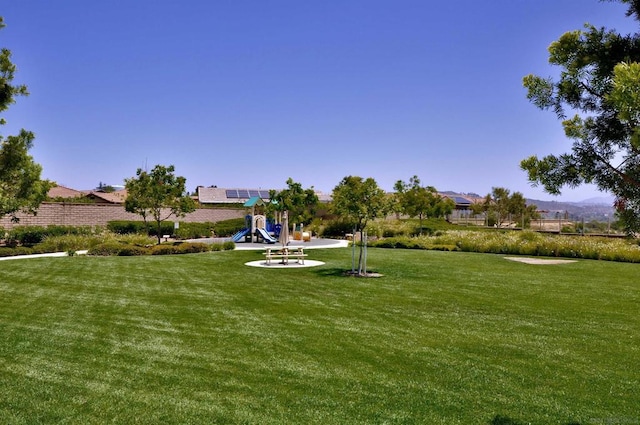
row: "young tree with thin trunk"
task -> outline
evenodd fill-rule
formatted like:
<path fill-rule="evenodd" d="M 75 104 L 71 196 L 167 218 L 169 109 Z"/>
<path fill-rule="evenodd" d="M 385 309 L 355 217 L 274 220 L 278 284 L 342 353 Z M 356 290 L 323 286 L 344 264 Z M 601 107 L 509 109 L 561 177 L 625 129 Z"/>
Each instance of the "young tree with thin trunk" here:
<path fill-rule="evenodd" d="M 443 217 L 452 212 L 455 207 L 455 203 L 449 198 L 440 195 L 434 186 L 421 186 L 420 179 L 416 176 L 410 177 L 409 184 L 399 179 L 394 186 L 396 201 L 400 211 L 410 217 L 419 217 L 419 233 L 422 234 L 423 228 L 423 219 L 430 217 L 435 218 Z"/>
<path fill-rule="evenodd" d="M 360 247 L 358 265 L 358 274 L 363 275 L 363 255 L 364 231 L 369 221 L 382 217 L 390 210 L 390 204 L 386 193 L 379 187 L 373 178 L 364 179 L 357 176 L 347 176 L 333 189 L 332 198 L 332 208 L 334 213 L 345 218 L 354 224 L 356 231 L 360 233 Z"/>
<path fill-rule="evenodd" d="M 524 196 L 519 192 L 515 192 L 511 194 L 510 190 L 502 187 L 493 187 L 491 193 L 486 195 L 483 203 L 477 205 L 474 209 L 475 212 L 483 212 L 494 219 L 498 228 L 509 222 L 521 223 L 524 225 L 530 222 L 532 219 L 537 217 L 537 207 L 534 205 L 527 205 Z"/>
<path fill-rule="evenodd" d="M 161 244 L 161 228 L 162 222 L 173 216 L 177 218 L 182 217 L 195 210 L 195 201 L 186 194 L 186 178 L 174 174 L 175 169 L 173 165 L 167 166 L 157 165 L 149 172 L 139 169 L 136 173 L 136 178 L 131 178 L 126 180 L 127 197 L 125 201 L 125 207 L 126 211 L 141 215 L 146 225 L 148 220 L 152 219 L 156 225 L 158 244 Z"/>

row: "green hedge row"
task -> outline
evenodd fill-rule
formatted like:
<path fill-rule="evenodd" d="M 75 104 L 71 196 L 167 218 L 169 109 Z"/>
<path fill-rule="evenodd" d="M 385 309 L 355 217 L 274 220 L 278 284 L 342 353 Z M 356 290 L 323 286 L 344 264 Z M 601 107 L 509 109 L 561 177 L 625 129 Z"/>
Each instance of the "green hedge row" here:
<path fill-rule="evenodd" d="M 5 234 L 5 244 L 10 247 L 14 247 L 18 245 L 27 246 L 31 246 L 40 243 L 48 237 L 54 237 L 68 235 L 92 235 L 98 230 L 91 226 L 69 226 L 51 225 L 46 227 L 38 226 L 17 226 Z"/>
<path fill-rule="evenodd" d="M 146 223 L 143 221 L 114 220 L 107 223 L 107 229 L 112 232 L 120 235 L 129 234 L 147 234 L 150 236 L 157 236 L 158 234 L 155 223 Z M 162 222 L 160 230 L 160 236 L 165 235 L 173 235 L 174 231 L 174 222 Z"/>
<path fill-rule="evenodd" d="M 194 223 L 180 222 L 177 230 L 173 222 L 163 222 L 161 225 L 160 236 L 167 235 L 175 236 L 181 239 L 193 239 L 206 237 L 210 237 L 214 234 L 219 237 L 230 237 L 245 226 L 245 222 L 243 218 L 236 218 L 213 223 L 212 222 Z M 119 220 L 108 222 L 107 229 L 116 234 L 147 234 L 150 236 L 157 236 L 157 229 L 154 223 L 148 223 L 147 225 L 142 221 L 132 221 Z"/>
<path fill-rule="evenodd" d="M 208 244 L 196 242 L 192 243 L 188 242 L 179 242 L 147 246 L 127 244 L 116 241 L 109 241 L 98 245 L 88 250 L 87 254 L 97 256 L 129 256 L 152 255 L 166 255 L 196 253 L 226 250 L 234 250 L 235 244 L 229 241 L 222 244 Z"/>

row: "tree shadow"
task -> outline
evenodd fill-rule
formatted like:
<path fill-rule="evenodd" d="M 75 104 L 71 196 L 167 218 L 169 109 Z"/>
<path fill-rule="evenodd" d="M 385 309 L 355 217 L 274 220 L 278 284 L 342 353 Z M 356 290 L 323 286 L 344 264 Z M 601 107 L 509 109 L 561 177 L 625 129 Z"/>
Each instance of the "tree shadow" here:
<path fill-rule="evenodd" d="M 350 269 L 338 268 L 324 268 L 316 270 L 316 274 L 319 276 L 347 277 L 352 278 L 363 278 L 382 277 L 383 275 L 379 273 L 373 271 L 369 271 L 365 274 L 361 274 L 353 273 Z"/>
<path fill-rule="evenodd" d="M 315 274 L 319 276 L 332 277 L 346 277 L 348 271 L 343 268 L 339 268 L 333 267 L 335 268 L 319 268 L 315 270 Z"/>
<path fill-rule="evenodd" d="M 526 425 L 532 422 L 525 422 L 511 418 L 507 416 L 501 415 L 497 415 L 487 424 L 492 425 Z M 582 425 L 578 422 L 573 421 L 565 424 L 566 425 Z"/>

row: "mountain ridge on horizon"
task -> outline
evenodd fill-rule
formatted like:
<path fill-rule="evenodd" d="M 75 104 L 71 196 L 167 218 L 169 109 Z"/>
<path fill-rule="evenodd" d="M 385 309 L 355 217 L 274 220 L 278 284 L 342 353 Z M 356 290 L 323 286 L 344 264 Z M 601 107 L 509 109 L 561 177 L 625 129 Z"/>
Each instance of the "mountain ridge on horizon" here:
<path fill-rule="evenodd" d="M 614 201 L 614 197 L 609 195 L 604 196 L 593 197 L 578 201 L 569 201 L 558 199 L 539 199 L 527 197 L 525 195 L 525 201 L 535 203 L 539 202 L 550 203 L 568 204 L 579 205 L 601 205 L 612 206 Z M 481 198 L 485 197 L 474 192 L 441 191 L 440 193 L 449 195 L 466 197 Z"/>

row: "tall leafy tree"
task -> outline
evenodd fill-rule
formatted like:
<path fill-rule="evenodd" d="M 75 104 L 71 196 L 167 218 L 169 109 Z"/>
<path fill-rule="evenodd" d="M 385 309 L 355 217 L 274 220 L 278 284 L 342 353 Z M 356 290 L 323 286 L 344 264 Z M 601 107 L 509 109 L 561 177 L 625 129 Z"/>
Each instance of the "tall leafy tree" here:
<path fill-rule="evenodd" d="M 386 215 L 389 210 L 390 204 L 386 193 L 377 184 L 373 178 L 364 179 L 358 176 L 348 176 L 343 178 L 339 184 L 333 189 L 332 196 L 332 208 L 334 213 L 344 218 L 352 223 L 360 234 L 360 247 L 358 265 L 358 274 L 363 274 L 363 250 L 364 232 L 369 221 Z"/>
<path fill-rule="evenodd" d="M 270 190 L 269 194 L 271 201 L 276 201 L 269 206 L 278 211 L 288 211 L 289 218 L 296 223 L 308 224 L 314 218 L 319 200 L 313 188 L 304 189 L 300 183 L 296 182 L 290 177 L 286 182 L 287 188 L 281 191 Z"/>
<path fill-rule="evenodd" d="M 566 136 L 574 141 L 571 151 L 560 155 L 549 155 L 542 158 L 531 156 L 521 162 L 521 168 L 527 172 L 529 181 L 535 185 L 541 184 L 548 193 L 559 194 L 564 186 L 575 187 L 584 183 L 594 183 L 600 190 L 612 192 L 616 198 L 615 206 L 628 231 L 640 231 L 640 97 L 640 33 L 623 35 L 611 30 L 586 24 L 584 29 L 565 33 L 549 46 L 549 62 L 561 68 L 558 80 L 531 75 L 524 77 L 523 82 L 528 91 L 528 97 L 532 103 L 543 110 L 552 109 L 562 122 Z M 635 0 L 610 0 L 629 4 L 628 15 L 640 20 L 640 2 Z M 567 118 L 568 111 L 575 115 Z"/>
<path fill-rule="evenodd" d="M 162 222 L 173 216 L 177 218 L 182 217 L 195 210 L 195 201 L 186 194 L 186 178 L 174 174 L 175 169 L 173 165 L 167 166 L 157 165 L 149 172 L 139 169 L 136 173 L 136 177 L 125 180 L 125 185 L 127 192 L 127 197 L 124 202 L 126 211 L 141 215 L 145 223 L 152 219 L 156 226 L 158 245 L 161 241 L 161 228 Z"/>
<path fill-rule="evenodd" d="M 394 186 L 396 199 L 400 211 L 410 217 L 419 217 L 419 233 L 422 234 L 423 223 L 423 219 L 428 217 L 439 218 L 451 213 L 455 207 L 455 203 L 449 198 L 440 195 L 434 186 L 422 186 L 419 177 L 414 175 L 407 183 L 399 179 Z"/>
<path fill-rule="evenodd" d="M 48 190 L 53 186 L 52 182 L 41 179 L 42 167 L 34 161 L 28 150 L 32 148 L 35 137 L 33 133 L 22 128 L 18 135 L 0 136 L 0 218 L 8 214 L 13 221 L 18 221 L 17 213 L 21 212 L 35 214 L 39 206 L 46 198 Z M 11 51 L 3 47 L 0 52 L 0 112 L 4 112 L 14 103 L 17 96 L 27 96 L 28 92 L 26 85 L 14 85 L 13 83 L 16 67 L 11 60 Z M 0 18 L 0 29 L 5 26 L 2 16 Z M 0 117 L 0 125 L 6 124 L 6 120 Z"/>

